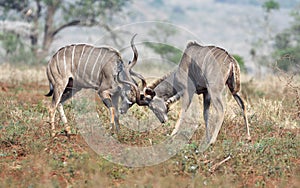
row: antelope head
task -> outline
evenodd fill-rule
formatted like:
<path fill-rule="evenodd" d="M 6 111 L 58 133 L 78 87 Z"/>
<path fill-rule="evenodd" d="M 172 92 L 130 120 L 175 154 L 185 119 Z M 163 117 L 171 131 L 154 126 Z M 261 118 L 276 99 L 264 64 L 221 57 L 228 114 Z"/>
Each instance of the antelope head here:
<path fill-rule="evenodd" d="M 127 85 L 131 85 L 132 89 L 133 92 L 134 90 L 135 97 L 132 97 L 136 99 L 137 100 L 130 100 L 133 101 L 130 105 L 126 104 L 126 100 L 124 100 L 120 109 L 121 113 L 126 113 L 129 108 L 135 103 L 136 103 L 140 106 L 148 106 L 151 110 L 154 113 L 161 123 L 164 123 L 168 121 L 168 117 L 167 114 L 169 110 L 170 105 L 175 102 L 181 97 L 182 93 L 183 92 L 179 92 L 166 100 L 162 97 L 158 96 L 154 90 L 155 86 L 148 87 L 144 86 L 142 93 L 134 83 L 125 81 Z M 163 80 L 161 79 L 160 78 L 159 83 Z"/>
<path fill-rule="evenodd" d="M 169 108 L 169 104 L 165 102 L 163 98 L 158 97 L 154 91 L 148 88 L 147 89 L 147 95 L 149 99 L 147 100 L 149 101 L 148 104 L 149 107 L 159 120 L 162 123 L 164 123 L 168 121 L 167 113 L 168 113 Z"/>
<path fill-rule="evenodd" d="M 144 95 L 140 90 L 137 83 L 136 82 L 133 78 L 133 76 L 139 78 L 142 82 L 143 88 L 146 88 L 147 83 L 146 82 L 143 76 L 133 71 L 132 69 L 135 65 L 137 62 L 138 57 L 138 53 L 136 48 L 134 44 L 134 39 L 136 35 L 136 34 L 132 37 L 131 42 L 131 47 L 134 53 L 134 55 L 133 60 L 128 63 L 125 67 L 123 72 L 119 71 L 117 76 L 118 82 L 123 84 L 124 86 L 121 92 L 121 104 L 120 113 L 122 114 L 126 113 L 131 106 L 136 103 L 139 105 L 146 105 L 146 101 L 142 100 L 144 99 Z M 124 74 L 120 75 L 122 74 L 120 73 L 126 73 Z"/>
<path fill-rule="evenodd" d="M 131 41 L 131 47 L 134 53 L 133 61 L 130 61 L 125 69 L 125 79 L 118 74 L 118 82 L 124 84 L 124 89 L 122 90 L 121 97 L 122 101 L 120 109 L 120 114 L 125 114 L 132 105 L 136 103 L 140 106 L 148 106 L 154 113 L 161 123 L 164 123 L 168 121 L 167 113 L 168 113 L 170 105 L 179 99 L 182 93 L 180 92 L 166 100 L 156 94 L 155 89 L 158 85 L 162 83 L 164 79 L 165 79 L 172 74 L 166 75 L 160 79 L 159 79 L 154 83 L 150 85 L 152 86 L 147 87 L 147 84 L 143 76 L 133 71 L 132 68 L 137 62 L 138 57 L 138 53 L 136 48 L 134 44 L 134 39 L 136 35 L 134 35 Z M 133 76 L 138 78 L 142 81 L 142 85 L 143 89 L 141 91 L 136 82 L 133 78 Z M 173 89 L 172 85 L 167 86 Z"/>
<path fill-rule="evenodd" d="M 157 95 L 156 94 L 154 90 L 150 88 L 146 88 L 146 93 L 145 91 L 147 102 L 147 104 L 162 124 L 168 121 L 167 113 L 169 112 L 170 106 L 172 104 L 179 100 L 182 95 L 183 95 L 183 91 L 178 92 L 173 96 L 169 98 L 166 101 L 164 98 Z"/>

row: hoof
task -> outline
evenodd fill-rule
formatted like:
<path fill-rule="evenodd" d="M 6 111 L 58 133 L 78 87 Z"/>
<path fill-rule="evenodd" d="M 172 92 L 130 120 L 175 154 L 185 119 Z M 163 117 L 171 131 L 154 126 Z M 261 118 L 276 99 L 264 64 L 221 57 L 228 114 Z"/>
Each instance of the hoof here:
<path fill-rule="evenodd" d="M 57 136 L 57 132 L 53 131 L 51 133 L 51 137 L 53 138 Z"/>
<path fill-rule="evenodd" d="M 112 130 L 111 129 L 111 133 L 112 137 L 114 135 L 119 135 L 119 130 L 114 130 L 116 129 Z"/>
<path fill-rule="evenodd" d="M 67 135 L 71 135 L 72 134 L 71 131 L 64 130 L 63 132 L 67 137 Z"/>
<path fill-rule="evenodd" d="M 112 135 L 117 134 L 115 135 L 119 135 L 119 128 L 117 125 L 116 127 L 114 123 L 111 123 L 111 127 L 110 130 Z"/>
<path fill-rule="evenodd" d="M 251 142 L 252 139 L 251 136 L 247 136 L 246 139 L 247 141 Z"/>
<path fill-rule="evenodd" d="M 71 127 L 70 126 L 66 126 L 64 131 L 66 135 L 70 135 L 71 133 Z"/>
<path fill-rule="evenodd" d="M 177 133 L 177 131 L 173 130 L 170 136 L 175 136 Z"/>
<path fill-rule="evenodd" d="M 64 130 L 63 134 L 64 132 L 64 136 L 66 136 L 69 140 L 71 136 L 75 135 L 76 134 L 72 134 L 70 130 L 68 130 L 70 131 Z"/>

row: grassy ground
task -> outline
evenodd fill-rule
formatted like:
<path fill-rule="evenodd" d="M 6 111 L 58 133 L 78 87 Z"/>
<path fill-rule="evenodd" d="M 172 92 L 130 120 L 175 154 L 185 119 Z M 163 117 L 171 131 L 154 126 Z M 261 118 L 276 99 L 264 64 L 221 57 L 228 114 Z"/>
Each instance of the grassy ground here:
<path fill-rule="evenodd" d="M 197 153 L 200 130 L 196 131 L 189 143 L 178 154 L 166 161 L 154 166 L 135 168 L 126 167 L 109 162 L 94 152 L 86 143 L 80 133 L 69 139 L 61 135 L 55 139 L 51 138 L 49 130 L 47 106 L 51 100 L 42 96 L 48 92 L 48 83 L 44 74 L 44 68 L 36 69 L 18 69 L 7 66 L 1 66 L 0 73 L 0 187 L 300 187 L 300 124 L 299 87 L 297 78 L 290 78 L 283 75 L 279 77 L 271 76 L 260 80 L 249 78 L 243 82 L 243 95 L 248 101 L 248 115 L 251 127 L 252 139 L 251 143 L 244 141 L 245 131 L 242 117 L 235 101 L 228 97 L 226 117 L 216 143 L 203 153 Z M 128 144 L 143 146 L 151 144 L 150 140 L 163 140 L 166 132 L 171 132 L 174 127 L 165 125 L 152 131 L 136 134 L 122 126 L 121 131 L 120 142 Z M 75 132 L 75 122 L 72 112 L 72 104 L 67 104 L 66 113 Z M 107 110 L 100 104 L 97 110 L 102 120 L 107 123 Z M 141 117 L 147 115 L 145 108 L 134 108 L 129 112 Z M 173 110 L 171 119 L 176 119 L 177 110 Z M 59 123 L 58 129 L 64 128 Z"/>

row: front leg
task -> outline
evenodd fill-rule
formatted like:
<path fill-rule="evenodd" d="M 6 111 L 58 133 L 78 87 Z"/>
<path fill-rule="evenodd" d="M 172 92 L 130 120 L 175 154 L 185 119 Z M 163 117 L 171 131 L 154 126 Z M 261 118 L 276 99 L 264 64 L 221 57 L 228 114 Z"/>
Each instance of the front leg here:
<path fill-rule="evenodd" d="M 171 134 L 171 136 L 173 136 L 178 133 L 180 127 L 183 122 L 182 122 L 184 117 L 186 116 L 186 113 L 192 101 L 193 93 L 194 92 L 189 92 L 188 90 L 184 90 L 183 92 L 182 90 L 182 103 L 179 117 L 181 118 L 176 122 L 175 127 Z"/>
<path fill-rule="evenodd" d="M 119 130 L 119 113 L 118 109 L 119 95 L 120 94 L 116 93 L 111 97 L 112 99 L 112 104 L 114 108 L 115 112 L 114 110 L 114 123 L 118 134 Z"/>
<path fill-rule="evenodd" d="M 116 110 L 113 104 L 112 98 L 110 92 L 106 91 L 103 92 L 99 94 L 105 106 L 109 109 L 110 113 L 110 122 L 112 131 L 114 132 L 115 126 L 116 126 L 116 130 L 118 134 L 119 129 L 118 131 L 119 127 L 117 126 L 116 125 L 115 118 L 116 114 Z"/>

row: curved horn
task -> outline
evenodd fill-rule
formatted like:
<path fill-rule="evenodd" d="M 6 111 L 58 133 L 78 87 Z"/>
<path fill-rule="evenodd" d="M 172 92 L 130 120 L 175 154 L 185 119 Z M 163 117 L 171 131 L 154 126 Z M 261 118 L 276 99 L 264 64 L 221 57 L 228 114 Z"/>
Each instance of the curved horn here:
<path fill-rule="evenodd" d="M 131 75 L 136 77 L 140 79 L 142 82 L 143 89 L 147 87 L 147 84 L 145 79 L 142 75 L 131 70 L 130 69 L 130 73 Z"/>
<path fill-rule="evenodd" d="M 183 90 L 177 93 L 173 96 L 168 99 L 165 103 L 166 103 L 167 108 L 169 108 L 169 105 L 179 100 L 183 94 Z"/>
<path fill-rule="evenodd" d="M 134 55 L 133 60 L 132 60 L 130 64 L 129 62 L 129 69 L 130 71 L 135 64 L 136 64 L 138 57 L 138 53 L 136 48 L 134 44 L 134 38 L 138 35 L 136 34 L 132 37 L 131 42 L 131 47 L 133 51 Z"/>
<path fill-rule="evenodd" d="M 131 86 L 133 88 L 136 95 L 136 103 L 139 105 L 147 105 L 148 103 L 148 102 L 143 100 L 143 102 L 140 98 L 140 93 L 138 87 L 133 83 L 129 81 L 123 80 L 121 80 L 120 75 L 119 76 L 120 72 L 118 72 L 117 77 L 118 82 L 125 84 L 127 84 Z"/>
<path fill-rule="evenodd" d="M 132 61 L 130 62 L 129 63 L 129 68 L 128 66 L 129 72 L 130 74 L 138 78 L 142 81 L 143 91 L 147 86 L 147 84 L 145 79 L 142 75 L 137 73 L 132 70 L 132 67 L 135 66 L 136 62 L 137 64 L 138 54 L 138 53 L 136 48 L 134 44 L 134 40 L 137 35 L 136 33 L 132 38 L 131 41 L 131 47 L 134 53 L 134 56 Z"/>
<path fill-rule="evenodd" d="M 167 74 L 160 78 L 151 83 L 148 87 L 151 89 L 153 89 L 160 83 L 168 77 L 173 73 L 175 72 L 173 71 L 168 73 Z"/>

